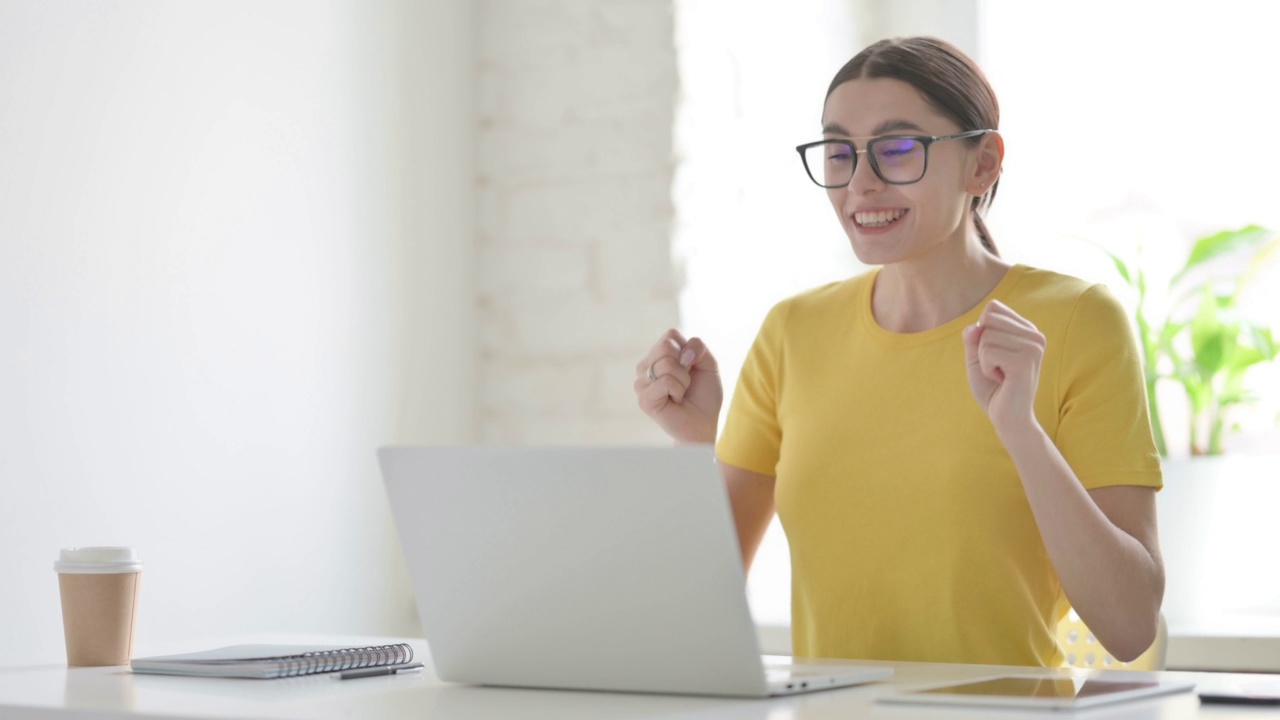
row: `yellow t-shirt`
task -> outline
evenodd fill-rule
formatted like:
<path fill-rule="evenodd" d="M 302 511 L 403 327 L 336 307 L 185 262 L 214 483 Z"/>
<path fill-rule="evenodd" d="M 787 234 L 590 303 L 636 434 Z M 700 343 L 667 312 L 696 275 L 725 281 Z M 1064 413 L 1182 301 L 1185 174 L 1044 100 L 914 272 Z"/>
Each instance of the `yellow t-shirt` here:
<path fill-rule="evenodd" d="M 870 308 L 875 271 L 813 290 L 781 302 L 771 310 L 745 362 L 716 453 L 723 463 L 776 477 L 776 507 L 791 549 L 793 647 L 797 656 L 1052 666 L 1063 664 L 1053 630 L 1069 607 L 1041 538 L 1016 469 L 968 387 L 961 329 L 975 322 L 989 300 L 998 299 L 1035 324 L 1047 338 L 1035 405 L 1037 419 L 1086 488 L 1120 485 L 1161 486 L 1160 466 L 1151 433 L 1140 360 L 1125 312 L 1104 287 L 1043 270 L 1014 265 L 984 301 L 963 316 L 931 330 L 903 335 L 877 326 Z"/>

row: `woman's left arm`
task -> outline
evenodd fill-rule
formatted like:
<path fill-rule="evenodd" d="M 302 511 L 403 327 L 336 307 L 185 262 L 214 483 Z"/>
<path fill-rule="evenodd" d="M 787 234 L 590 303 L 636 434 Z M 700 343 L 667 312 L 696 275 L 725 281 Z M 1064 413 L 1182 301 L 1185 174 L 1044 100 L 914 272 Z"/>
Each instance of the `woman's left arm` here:
<path fill-rule="evenodd" d="M 1036 419 L 1033 406 L 1045 341 L 1034 325 L 997 301 L 987 305 L 978 324 L 966 329 L 964 338 L 970 386 L 979 404 L 985 409 L 1020 476 L 1046 549 L 1072 606 L 1101 643 L 1117 660 L 1130 661 L 1149 648 L 1157 633 L 1159 611 L 1164 591 L 1164 570 L 1158 544 L 1154 489 L 1140 486 L 1117 486 L 1086 490 L 1066 460 Z"/>
<path fill-rule="evenodd" d="M 1154 488 L 1135 486 L 1117 486 L 1086 490 L 1050 439 L 1037 424 L 1033 431 L 1004 440 L 1021 478 L 1041 536 L 1067 596 L 1076 612 L 1107 650 L 1121 662 L 1132 661 L 1150 646 L 1156 635 L 1164 587 L 1164 570 L 1158 546 Z"/>

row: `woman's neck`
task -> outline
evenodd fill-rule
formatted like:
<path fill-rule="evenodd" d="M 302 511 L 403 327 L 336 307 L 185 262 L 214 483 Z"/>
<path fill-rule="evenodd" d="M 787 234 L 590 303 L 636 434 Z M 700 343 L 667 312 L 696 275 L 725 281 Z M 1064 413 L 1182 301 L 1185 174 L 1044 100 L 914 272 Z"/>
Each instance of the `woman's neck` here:
<path fill-rule="evenodd" d="M 892 332 L 905 333 L 922 332 L 942 325 L 968 312 L 986 297 L 1004 277 L 1010 265 L 982 248 L 975 237 L 962 242 L 947 242 L 920 256 L 883 266 L 877 277 L 872 295 L 872 309 L 875 320 L 883 328 Z"/>

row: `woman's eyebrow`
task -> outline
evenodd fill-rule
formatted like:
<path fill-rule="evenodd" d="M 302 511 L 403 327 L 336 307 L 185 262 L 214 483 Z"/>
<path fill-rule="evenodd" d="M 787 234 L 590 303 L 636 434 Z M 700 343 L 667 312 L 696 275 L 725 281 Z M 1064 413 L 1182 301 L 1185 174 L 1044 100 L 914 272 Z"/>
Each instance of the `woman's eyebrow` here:
<path fill-rule="evenodd" d="M 925 132 L 923 128 L 910 121 L 903 119 L 892 119 L 880 123 L 873 131 L 872 135 L 876 136 L 894 131 L 907 130 Z M 852 133 L 837 123 L 832 122 L 824 125 L 822 132 L 829 135 L 839 135 L 852 138 Z"/>

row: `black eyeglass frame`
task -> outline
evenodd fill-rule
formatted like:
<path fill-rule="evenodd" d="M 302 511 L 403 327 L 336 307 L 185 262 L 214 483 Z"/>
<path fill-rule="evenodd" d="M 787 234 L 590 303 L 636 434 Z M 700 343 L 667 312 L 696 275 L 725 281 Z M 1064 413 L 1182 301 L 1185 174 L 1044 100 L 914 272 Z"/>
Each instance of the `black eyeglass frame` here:
<path fill-rule="evenodd" d="M 980 129 L 944 136 L 892 135 L 877 136 L 868 141 L 865 148 L 859 150 L 850 139 L 831 138 L 803 144 L 795 147 L 799 155 L 807 174 L 814 183 L 825 189 L 847 188 L 857 170 L 857 158 L 859 154 L 867 154 L 874 173 L 882 182 L 892 185 L 908 185 L 921 181 L 927 172 L 930 145 L 943 141 L 976 137 L 995 131 L 991 129 Z M 880 142 L 906 139 L 920 142 L 924 151 L 924 164 L 919 178 L 908 181 L 891 181 L 883 176 L 872 148 Z M 853 151 L 853 157 L 849 180 L 839 185 L 827 185 L 817 180 L 807 160 L 806 151 L 810 148 L 832 144 L 846 145 Z"/>

